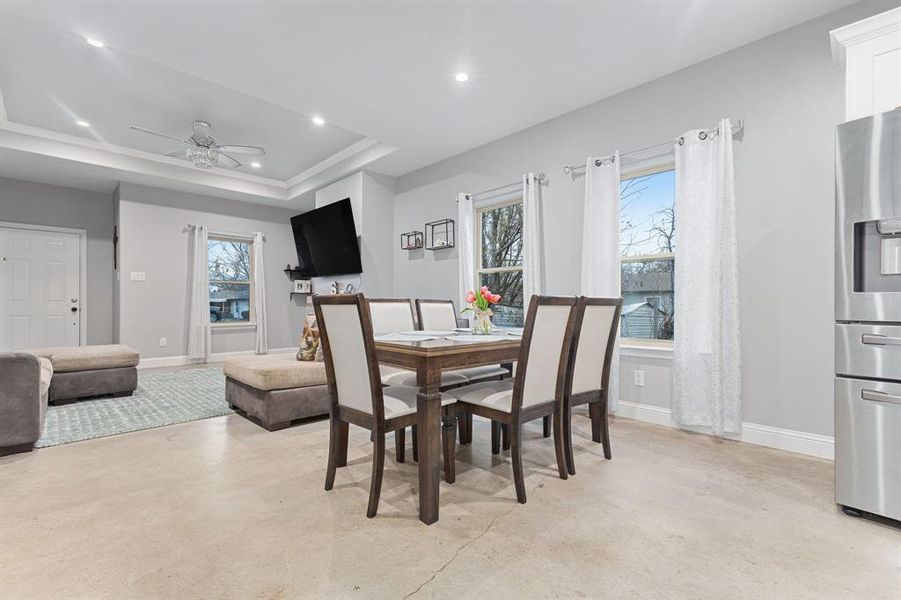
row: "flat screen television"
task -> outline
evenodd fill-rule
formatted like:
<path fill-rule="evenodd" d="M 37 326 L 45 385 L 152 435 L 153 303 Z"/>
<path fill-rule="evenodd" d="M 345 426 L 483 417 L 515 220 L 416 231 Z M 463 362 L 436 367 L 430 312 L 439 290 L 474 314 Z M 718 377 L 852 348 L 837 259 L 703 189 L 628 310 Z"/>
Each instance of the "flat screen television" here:
<path fill-rule="evenodd" d="M 359 249 L 350 197 L 311 211 L 292 217 L 291 221 L 300 270 L 303 277 L 314 277 L 362 273 L 362 268 Z"/>

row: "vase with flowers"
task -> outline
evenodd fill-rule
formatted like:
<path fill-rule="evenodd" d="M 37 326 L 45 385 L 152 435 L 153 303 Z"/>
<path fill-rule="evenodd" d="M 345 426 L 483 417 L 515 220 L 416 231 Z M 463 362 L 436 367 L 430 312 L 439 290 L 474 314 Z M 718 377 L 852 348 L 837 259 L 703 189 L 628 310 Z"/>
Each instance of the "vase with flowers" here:
<path fill-rule="evenodd" d="M 478 335 L 488 335 L 492 333 L 492 325 L 491 318 L 493 314 L 491 306 L 498 303 L 501 299 L 501 295 L 492 293 L 487 286 L 483 286 L 477 291 L 469 291 L 466 296 L 465 300 L 469 305 L 460 312 L 462 314 L 472 310 L 473 315 L 472 328 L 472 333 Z"/>

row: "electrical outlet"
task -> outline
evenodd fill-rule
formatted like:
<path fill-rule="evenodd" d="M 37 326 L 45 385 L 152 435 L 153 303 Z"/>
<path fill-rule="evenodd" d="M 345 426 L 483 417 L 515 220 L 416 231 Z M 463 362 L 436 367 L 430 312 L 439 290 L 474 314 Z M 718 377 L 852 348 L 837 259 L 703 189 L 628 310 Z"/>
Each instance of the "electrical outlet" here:
<path fill-rule="evenodd" d="M 161 337 L 159 341 L 159 346 L 162 347 L 166 347 L 167 345 L 167 338 L 163 337 Z"/>
<path fill-rule="evenodd" d="M 645 384 L 645 374 L 644 370 L 637 369 L 633 371 L 633 382 L 635 386 L 643 387 Z"/>

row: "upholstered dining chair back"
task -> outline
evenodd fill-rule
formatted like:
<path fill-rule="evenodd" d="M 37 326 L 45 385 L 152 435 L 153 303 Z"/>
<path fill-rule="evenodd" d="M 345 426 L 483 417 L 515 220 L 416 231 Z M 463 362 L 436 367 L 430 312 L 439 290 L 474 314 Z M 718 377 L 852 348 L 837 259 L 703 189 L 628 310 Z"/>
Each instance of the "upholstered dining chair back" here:
<path fill-rule="evenodd" d="M 315 296 L 313 300 L 320 332 L 329 383 L 332 388 L 333 399 L 339 405 L 377 416 L 384 414 L 382 403 L 381 387 L 375 353 L 368 303 L 361 293 L 353 295 Z"/>
<path fill-rule="evenodd" d="M 580 323 L 577 322 L 578 333 L 574 336 L 573 347 L 572 394 L 577 394 L 604 389 L 609 379 L 609 371 L 621 314 L 622 298 L 586 298 L 581 298 Z"/>
<path fill-rule="evenodd" d="M 412 304 L 410 299 L 368 299 L 374 335 L 404 331 L 411 331 L 416 329 L 414 322 Z"/>
<path fill-rule="evenodd" d="M 420 328 L 424 330 L 440 331 L 453 330 L 457 328 L 457 316 L 453 301 L 449 300 L 432 300 L 416 299 L 416 307 Z"/>
<path fill-rule="evenodd" d="M 533 296 L 530 303 L 523 334 L 523 340 L 514 388 L 514 402 L 521 398 L 521 409 L 562 398 L 568 361 L 570 352 L 577 313 L 578 297 L 551 297 Z"/>

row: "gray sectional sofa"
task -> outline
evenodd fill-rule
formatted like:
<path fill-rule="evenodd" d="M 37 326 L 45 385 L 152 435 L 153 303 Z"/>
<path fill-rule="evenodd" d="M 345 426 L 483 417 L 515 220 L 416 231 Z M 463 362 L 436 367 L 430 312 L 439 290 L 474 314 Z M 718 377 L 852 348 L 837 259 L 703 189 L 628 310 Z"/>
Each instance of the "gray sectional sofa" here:
<path fill-rule="evenodd" d="M 0 400 L 0 456 L 25 451 L 30 451 L 41 434 L 45 420 L 53 369 L 51 360 L 26 353 L 17 352 L 0 354 Z"/>

